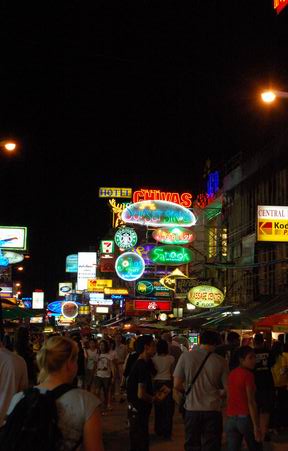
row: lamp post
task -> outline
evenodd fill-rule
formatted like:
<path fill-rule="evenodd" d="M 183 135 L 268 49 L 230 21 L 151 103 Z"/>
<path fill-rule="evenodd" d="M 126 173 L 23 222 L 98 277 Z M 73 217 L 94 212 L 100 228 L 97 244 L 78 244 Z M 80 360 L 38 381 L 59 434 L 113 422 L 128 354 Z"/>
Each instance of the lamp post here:
<path fill-rule="evenodd" d="M 12 153 L 16 150 L 17 146 L 15 140 L 11 139 L 0 139 L 0 153 L 2 150 L 7 153 Z M 4 332 L 3 313 L 2 305 L 1 292 L 2 290 L 0 286 L 0 338 L 4 338 Z M 1 252 L 1 245 L 2 243 L 0 241 L 0 254 Z M 0 269 L 1 271 L 1 267 L 0 265 Z"/>

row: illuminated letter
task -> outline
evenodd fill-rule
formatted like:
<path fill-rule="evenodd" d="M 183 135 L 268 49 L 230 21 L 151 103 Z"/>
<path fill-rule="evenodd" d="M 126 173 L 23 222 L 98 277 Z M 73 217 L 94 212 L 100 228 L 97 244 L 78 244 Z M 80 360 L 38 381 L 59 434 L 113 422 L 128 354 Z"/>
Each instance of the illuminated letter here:
<path fill-rule="evenodd" d="M 153 200 L 155 199 L 154 194 L 154 190 L 144 190 L 144 200 Z"/>
<path fill-rule="evenodd" d="M 192 195 L 189 193 L 183 193 L 181 196 L 181 205 L 187 208 L 191 207 L 192 203 Z"/>
<path fill-rule="evenodd" d="M 178 193 L 172 193 L 171 198 L 171 200 L 170 201 L 175 203 L 180 204 L 180 197 Z"/>
<path fill-rule="evenodd" d="M 164 193 L 166 192 L 161 192 L 161 200 L 170 201 L 171 197 L 171 193 L 170 192 Z"/>
<path fill-rule="evenodd" d="M 135 203 L 144 199 L 143 192 L 142 190 L 138 191 L 135 191 L 133 194 L 133 203 Z"/>

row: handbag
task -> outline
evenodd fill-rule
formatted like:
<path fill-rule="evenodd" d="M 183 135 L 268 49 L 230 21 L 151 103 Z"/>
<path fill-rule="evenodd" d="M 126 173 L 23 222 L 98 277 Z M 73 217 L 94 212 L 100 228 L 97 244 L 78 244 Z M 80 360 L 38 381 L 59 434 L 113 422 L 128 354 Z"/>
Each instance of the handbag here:
<path fill-rule="evenodd" d="M 186 399 L 192 388 L 192 387 L 200 373 L 204 365 L 211 354 L 211 352 L 209 352 L 205 357 L 199 368 L 192 381 L 190 385 L 178 402 L 178 405 L 179 413 L 181 413 L 183 417 L 185 413 L 185 408 L 184 406 Z"/>

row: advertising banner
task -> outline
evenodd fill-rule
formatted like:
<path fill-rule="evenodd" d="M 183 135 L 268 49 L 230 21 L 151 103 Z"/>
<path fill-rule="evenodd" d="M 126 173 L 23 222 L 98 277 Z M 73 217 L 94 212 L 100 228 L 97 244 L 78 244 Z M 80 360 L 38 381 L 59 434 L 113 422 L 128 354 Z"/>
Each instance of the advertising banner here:
<path fill-rule="evenodd" d="M 162 285 L 159 280 L 147 279 L 141 279 L 135 283 L 135 291 L 137 295 L 141 296 L 166 297 L 170 297 L 171 290 L 170 290 Z"/>
<path fill-rule="evenodd" d="M 44 292 L 40 291 L 37 291 L 32 293 L 32 309 L 43 309 L 44 307 Z"/>
<path fill-rule="evenodd" d="M 7 226 L 0 226 L 0 249 L 27 250 L 27 227 Z"/>
<path fill-rule="evenodd" d="M 97 279 L 93 278 L 95 279 L 88 279 L 87 284 L 87 290 L 93 292 L 99 291 L 98 292 L 104 291 L 104 288 L 111 288 L 112 286 L 112 280 L 110 279 Z"/>
<path fill-rule="evenodd" d="M 257 209 L 257 241 L 276 242 L 288 242 L 288 206 L 268 206 L 260 205 Z"/>
<path fill-rule="evenodd" d="M 170 301 L 164 301 L 140 300 L 136 299 L 138 300 L 134 300 L 134 310 L 143 311 L 153 311 L 157 310 L 164 311 L 171 311 L 172 309 L 172 302 Z"/>
<path fill-rule="evenodd" d="M 87 284 L 89 279 L 96 279 L 96 274 L 97 256 L 96 252 L 78 252 L 78 260 L 77 283 L 77 290 L 87 290 Z"/>

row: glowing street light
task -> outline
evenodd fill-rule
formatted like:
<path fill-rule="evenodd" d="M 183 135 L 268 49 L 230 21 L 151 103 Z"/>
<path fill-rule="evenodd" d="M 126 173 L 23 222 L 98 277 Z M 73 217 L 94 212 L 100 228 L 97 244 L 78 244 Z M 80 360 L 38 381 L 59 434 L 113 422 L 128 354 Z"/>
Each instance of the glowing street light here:
<path fill-rule="evenodd" d="M 261 93 L 261 95 L 262 101 L 268 104 L 273 103 L 276 99 L 278 97 L 284 98 L 288 98 L 288 92 L 282 91 L 272 90 L 268 90 Z"/>
<path fill-rule="evenodd" d="M 1 140 L 0 143 L 0 147 L 5 150 L 9 152 L 11 152 L 15 151 L 17 146 L 16 142 L 12 140 L 7 140 Z"/>

